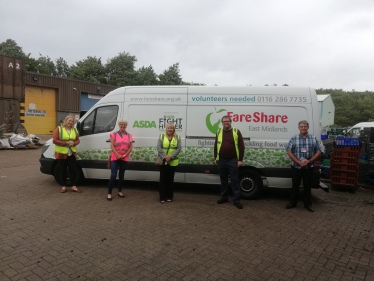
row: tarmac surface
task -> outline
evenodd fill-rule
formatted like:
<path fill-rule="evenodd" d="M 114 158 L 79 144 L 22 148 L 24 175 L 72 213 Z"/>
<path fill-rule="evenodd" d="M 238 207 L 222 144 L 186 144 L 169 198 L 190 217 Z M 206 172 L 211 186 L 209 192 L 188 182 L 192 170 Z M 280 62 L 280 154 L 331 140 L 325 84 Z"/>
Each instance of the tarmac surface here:
<path fill-rule="evenodd" d="M 83 193 L 60 193 L 60 187 L 51 176 L 39 172 L 39 159 L 42 149 L 25 149 L 21 150 L 0 150 L 0 280 L 216 280 L 374 280 L 374 188 L 360 188 L 355 192 L 336 190 L 326 193 L 321 190 L 312 190 L 315 213 L 311 213 L 304 209 L 301 201 L 296 209 L 286 210 L 285 206 L 289 197 L 289 191 L 279 190 L 268 190 L 257 200 L 242 200 L 243 210 L 237 209 L 232 203 L 216 205 L 219 195 L 219 186 L 177 184 L 175 190 L 175 199 L 172 203 L 160 204 L 158 200 L 158 183 L 125 182 L 124 199 L 115 196 L 112 202 L 106 201 L 107 181 L 89 180 L 81 187 Z"/>

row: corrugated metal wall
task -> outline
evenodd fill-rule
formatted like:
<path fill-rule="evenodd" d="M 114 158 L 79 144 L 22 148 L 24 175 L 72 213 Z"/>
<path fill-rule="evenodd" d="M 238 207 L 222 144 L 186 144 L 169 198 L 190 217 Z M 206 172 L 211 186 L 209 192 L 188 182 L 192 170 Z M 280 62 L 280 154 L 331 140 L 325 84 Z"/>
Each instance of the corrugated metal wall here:
<path fill-rule="evenodd" d="M 13 57 L 0 56 L 0 98 L 5 98 L 14 99 L 19 101 L 23 99 L 24 95 L 25 72 L 25 68 L 24 61 L 21 59 L 11 58 Z"/>
<path fill-rule="evenodd" d="M 12 131 L 14 123 L 20 122 L 20 102 L 16 100 L 12 99 L 0 99 L 0 114 L 1 112 L 0 121 L 0 125 L 4 124 L 8 125 L 8 130 L 6 131 Z"/>
<path fill-rule="evenodd" d="M 42 87 L 57 88 L 57 111 L 76 112 L 80 112 L 80 106 L 81 92 L 90 93 L 104 96 L 111 91 L 117 88 L 112 86 L 87 82 L 76 80 L 51 76 L 32 72 L 26 72 L 26 85 L 32 85 Z"/>

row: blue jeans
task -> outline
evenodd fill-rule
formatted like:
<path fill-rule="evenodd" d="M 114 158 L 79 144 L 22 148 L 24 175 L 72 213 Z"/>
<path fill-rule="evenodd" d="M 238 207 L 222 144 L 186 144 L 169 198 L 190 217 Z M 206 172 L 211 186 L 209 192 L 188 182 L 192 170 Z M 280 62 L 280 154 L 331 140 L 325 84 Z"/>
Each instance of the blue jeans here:
<path fill-rule="evenodd" d="M 117 175 L 117 170 L 118 172 L 118 179 L 119 177 L 118 184 L 118 192 L 121 192 L 123 187 L 125 170 L 127 162 L 126 162 L 122 160 L 116 160 L 110 162 L 111 171 L 111 175 L 108 186 L 108 194 L 112 194 L 112 192 Z"/>
<path fill-rule="evenodd" d="M 217 163 L 218 168 L 221 182 L 221 197 L 224 198 L 228 198 L 228 175 L 230 175 L 231 185 L 232 190 L 233 194 L 233 201 L 236 202 L 240 202 L 240 188 L 238 178 L 238 174 L 239 170 L 237 165 L 238 161 L 235 157 L 230 159 L 220 159 Z"/>

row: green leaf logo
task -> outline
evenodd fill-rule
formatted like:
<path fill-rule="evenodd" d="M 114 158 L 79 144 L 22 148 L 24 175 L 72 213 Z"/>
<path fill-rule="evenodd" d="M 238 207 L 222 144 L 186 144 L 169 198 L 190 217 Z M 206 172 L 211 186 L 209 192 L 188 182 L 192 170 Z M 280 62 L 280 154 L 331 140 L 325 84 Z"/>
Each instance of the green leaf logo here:
<path fill-rule="evenodd" d="M 219 128 L 220 122 L 221 122 L 221 118 L 218 119 L 216 123 L 212 124 L 211 121 L 211 116 L 216 113 L 218 113 L 217 114 L 228 110 L 224 109 L 219 109 L 218 112 L 214 106 L 215 112 L 214 112 L 209 113 L 206 117 L 206 125 L 208 129 L 212 134 L 216 134 Z M 214 118 L 216 118 L 215 116 Z"/>

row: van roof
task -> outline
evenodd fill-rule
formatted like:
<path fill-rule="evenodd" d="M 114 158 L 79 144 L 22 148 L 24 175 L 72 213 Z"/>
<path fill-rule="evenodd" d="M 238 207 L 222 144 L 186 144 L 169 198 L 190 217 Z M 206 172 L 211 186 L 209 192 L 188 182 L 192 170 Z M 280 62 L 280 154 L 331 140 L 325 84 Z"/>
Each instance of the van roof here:
<path fill-rule="evenodd" d="M 362 122 L 357 124 L 353 126 L 352 127 L 352 128 L 359 127 L 374 127 L 374 122 Z"/>

